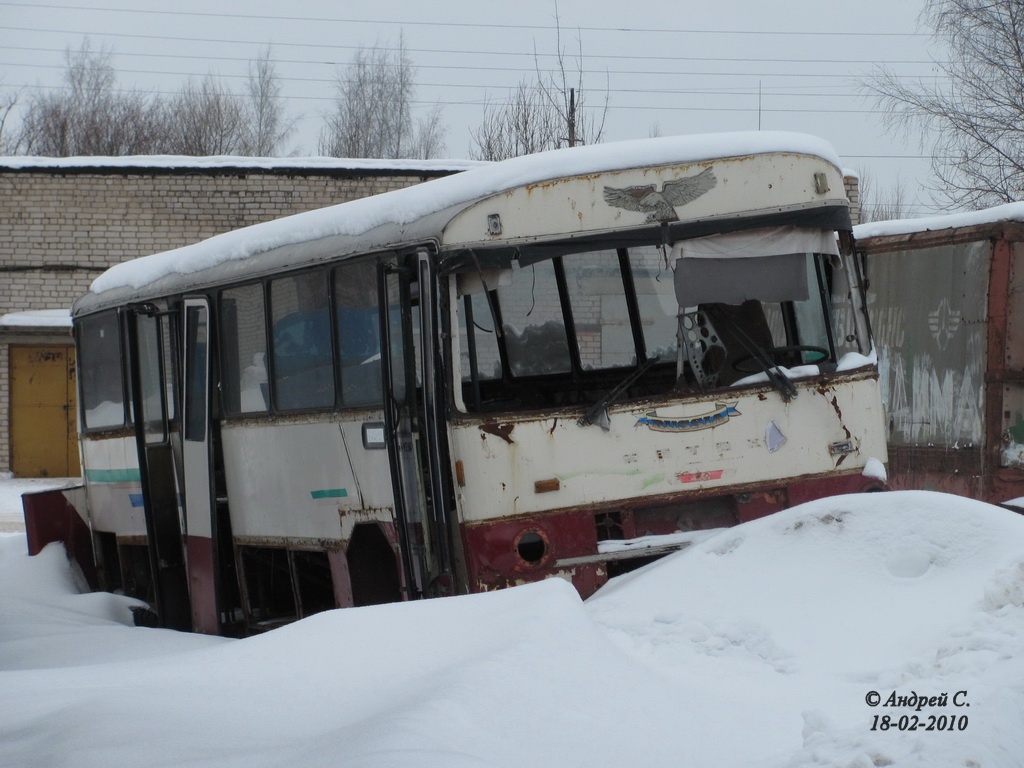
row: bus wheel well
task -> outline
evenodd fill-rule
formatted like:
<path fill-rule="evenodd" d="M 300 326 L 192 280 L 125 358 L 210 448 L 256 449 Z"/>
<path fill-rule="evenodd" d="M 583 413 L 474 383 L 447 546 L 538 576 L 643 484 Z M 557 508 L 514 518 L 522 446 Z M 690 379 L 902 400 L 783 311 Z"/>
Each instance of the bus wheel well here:
<path fill-rule="evenodd" d="M 346 551 L 352 588 L 353 606 L 362 606 L 401 601 L 401 589 L 398 563 L 395 551 L 380 525 L 376 523 L 360 523 L 355 526 Z"/>

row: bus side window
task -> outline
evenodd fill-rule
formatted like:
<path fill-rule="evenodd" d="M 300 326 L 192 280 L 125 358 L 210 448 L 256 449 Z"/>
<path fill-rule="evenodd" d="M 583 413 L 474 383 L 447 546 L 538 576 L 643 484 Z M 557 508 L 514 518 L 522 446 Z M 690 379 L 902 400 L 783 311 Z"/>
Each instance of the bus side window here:
<path fill-rule="evenodd" d="M 269 399 L 266 362 L 266 324 L 263 291 L 260 283 L 224 290 L 221 297 L 221 332 L 224 370 L 223 391 L 225 410 L 231 414 L 263 413 L 268 410 Z"/>
<path fill-rule="evenodd" d="M 629 258 L 647 356 L 656 357 L 663 362 L 675 361 L 677 357 L 677 340 L 679 307 L 675 293 L 672 272 L 660 248 L 653 246 L 642 246 L 629 249 Z"/>
<path fill-rule="evenodd" d="M 341 401 L 344 406 L 358 406 L 375 405 L 381 402 L 382 383 L 376 266 L 370 261 L 363 261 L 338 267 L 334 274 L 334 291 L 336 307 L 336 322 L 341 385 Z"/>
<path fill-rule="evenodd" d="M 637 365 L 637 352 L 633 336 L 618 256 L 615 251 L 605 250 L 565 255 L 562 259 L 573 316 L 580 363 L 584 371 Z"/>
<path fill-rule="evenodd" d="M 81 380 L 83 422 L 86 429 L 119 427 L 125 424 L 125 399 L 120 350 L 120 337 L 117 313 L 109 312 L 85 318 L 78 322 L 78 334 L 79 376 Z"/>
<path fill-rule="evenodd" d="M 510 367 L 514 376 L 524 377 L 571 372 L 572 368 L 564 319 L 552 260 L 545 260 L 521 268 L 518 262 L 513 262 L 511 285 L 498 287 L 498 296 L 502 314 L 504 338 Z"/>
<path fill-rule="evenodd" d="M 279 410 L 297 410 L 334 407 L 335 396 L 327 282 L 322 271 L 316 270 L 273 280 L 270 284 L 270 299 L 273 331 L 272 344 L 274 403 Z"/>

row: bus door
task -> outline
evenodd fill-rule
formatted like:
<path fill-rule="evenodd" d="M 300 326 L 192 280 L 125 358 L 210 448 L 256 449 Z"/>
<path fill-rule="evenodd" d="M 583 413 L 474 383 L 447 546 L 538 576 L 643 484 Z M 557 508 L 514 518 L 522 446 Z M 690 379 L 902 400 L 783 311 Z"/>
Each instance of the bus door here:
<path fill-rule="evenodd" d="M 172 439 L 177 429 L 174 392 L 173 314 L 159 311 L 151 304 L 129 307 L 127 320 L 133 415 L 156 610 L 160 626 L 180 630 L 191 630 L 192 621 L 183 544 L 183 520 L 180 514 L 179 496 Z"/>
<path fill-rule="evenodd" d="M 443 379 L 438 329 L 438 294 L 429 253 L 422 251 L 402 257 L 398 264 L 381 262 L 379 277 L 385 422 L 406 598 L 429 597 L 448 593 L 451 589 L 452 571 L 451 490 L 448 478 L 446 441 L 443 418 Z"/>
<path fill-rule="evenodd" d="M 184 490 L 185 538 L 193 626 L 196 631 L 213 634 L 223 634 L 233 621 L 233 609 L 238 607 L 237 592 L 226 492 L 218 485 L 216 467 L 223 463 L 215 459 L 220 448 L 212 415 L 210 306 L 207 297 L 185 298 L 183 306 L 182 443 L 182 469 Z"/>

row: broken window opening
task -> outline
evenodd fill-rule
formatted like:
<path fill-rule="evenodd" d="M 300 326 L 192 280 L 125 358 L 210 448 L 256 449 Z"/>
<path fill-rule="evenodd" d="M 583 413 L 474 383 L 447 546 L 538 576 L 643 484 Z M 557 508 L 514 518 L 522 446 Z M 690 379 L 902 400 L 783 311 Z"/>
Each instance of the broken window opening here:
<path fill-rule="evenodd" d="M 832 331 L 829 277 L 835 246 L 832 232 L 772 231 L 723 236 L 724 246 L 740 246 L 737 256 L 709 253 L 703 241 L 690 253 L 691 240 L 674 246 L 668 254 L 659 246 L 576 252 L 490 272 L 486 276 L 469 271 L 456 275 L 460 301 L 456 303 L 463 399 L 467 411 L 526 410 L 604 403 L 613 391 L 617 401 L 756 383 L 751 377 L 771 382 L 787 377 L 783 369 L 797 369 L 797 376 L 835 368 L 835 344 Z M 793 247 L 815 247 L 820 251 L 769 253 Z"/>

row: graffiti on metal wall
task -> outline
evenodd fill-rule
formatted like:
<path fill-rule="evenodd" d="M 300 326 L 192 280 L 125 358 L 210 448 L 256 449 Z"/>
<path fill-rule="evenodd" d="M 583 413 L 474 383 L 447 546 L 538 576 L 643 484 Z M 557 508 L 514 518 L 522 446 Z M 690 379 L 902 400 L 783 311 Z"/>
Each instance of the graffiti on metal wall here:
<path fill-rule="evenodd" d="M 869 306 L 879 354 L 880 382 L 889 419 L 890 439 L 894 444 L 963 447 L 981 441 L 983 432 L 984 319 L 987 311 L 984 259 L 988 257 L 987 242 L 882 254 L 869 260 L 872 289 L 869 294 Z M 929 281 L 919 280 L 921 274 L 929 274 Z"/>

